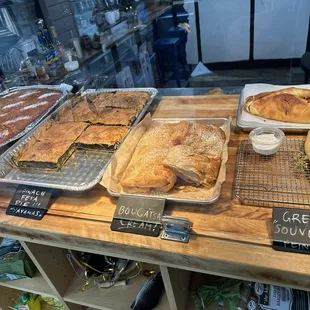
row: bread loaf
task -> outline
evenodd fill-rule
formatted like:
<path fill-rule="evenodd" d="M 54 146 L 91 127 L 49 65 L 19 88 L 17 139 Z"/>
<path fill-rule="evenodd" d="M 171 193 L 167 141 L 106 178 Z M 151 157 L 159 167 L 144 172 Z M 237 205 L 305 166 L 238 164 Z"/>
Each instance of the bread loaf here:
<path fill-rule="evenodd" d="M 245 110 L 250 113 L 264 118 L 287 122 L 302 123 L 310 123 L 310 89 L 304 89 L 291 87 L 276 91 L 262 93 L 246 98 L 244 106 Z"/>

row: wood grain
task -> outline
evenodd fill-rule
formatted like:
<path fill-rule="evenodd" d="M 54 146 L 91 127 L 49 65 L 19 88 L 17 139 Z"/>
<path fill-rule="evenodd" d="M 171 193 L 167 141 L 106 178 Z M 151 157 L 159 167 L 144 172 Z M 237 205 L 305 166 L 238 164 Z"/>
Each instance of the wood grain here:
<path fill-rule="evenodd" d="M 5 216 L 5 209 L 14 191 L 14 187 L 1 186 L 0 233 L 17 237 L 22 240 L 67 248 L 87 250 L 93 252 L 131 258 L 153 263 L 184 269 L 280 284 L 302 288 L 309 287 L 310 281 L 310 268 L 305 256 L 296 254 L 277 252 L 270 247 L 272 209 L 245 205 L 232 196 L 232 192 L 235 169 L 236 153 L 240 142 L 248 136 L 244 133 L 238 133 L 233 129 L 229 146 L 229 159 L 227 163 L 227 176 L 222 188 L 220 199 L 215 203 L 209 206 L 199 205 L 188 205 L 180 203 L 168 203 L 165 208 L 165 214 L 190 218 L 193 223 L 193 231 L 189 244 L 176 244 L 156 238 L 113 232 L 109 228 L 115 208 L 115 199 L 108 196 L 106 190 L 99 185 L 84 193 L 63 193 L 52 205 L 46 216 L 40 221 Z M 238 100 L 238 96 L 234 95 L 223 96 L 164 97 L 152 106 L 151 111 L 154 117 L 232 117 L 235 122 Z"/>

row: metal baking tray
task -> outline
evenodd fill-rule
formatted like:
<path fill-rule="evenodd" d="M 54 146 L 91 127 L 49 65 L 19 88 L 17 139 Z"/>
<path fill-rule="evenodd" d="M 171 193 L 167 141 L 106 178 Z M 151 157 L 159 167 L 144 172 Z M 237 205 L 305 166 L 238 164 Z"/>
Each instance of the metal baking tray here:
<path fill-rule="evenodd" d="M 107 166 L 112 158 L 113 152 L 109 152 L 102 150 L 75 150 L 73 154 L 59 171 L 51 171 L 40 169 L 21 169 L 17 168 L 13 160 L 14 155 L 23 145 L 27 143 L 38 129 L 48 120 L 57 118 L 58 112 L 66 106 L 71 105 L 71 101 L 67 101 L 42 122 L 41 125 L 35 128 L 16 143 L 0 157 L 0 183 L 20 184 L 52 188 L 70 191 L 84 191 L 96 185 L 101 179 Z M 144 108 L 139 114 L 131 129 L 137 124 L 149 107 L 153 99 L 157 92 L 155 89 L 144 89 L 131 89 L 131 91 L 142 91 L 150 93 L 151 97 Z M 102 89 L 100 92 L 106 91 Z"/>
<path fill-rule="evenodd" d="M 137 197 L 152 198 L 160 198 L 168 200 L 166 201 L 180 202 L 194 204 L 200 203 L 201 204 L 208 205 L 214 203 L 219 199 L 220 193 L 216 196 L 212 198 L 207 200 L 191 199 L 168 197 L 163 194 L 164 195 L 145 195 L 141 194 L 123 193 L 119 193 L 112 191 L 108 188 L 107 190 L 109 194 L 110 195 L 114 197 L 119 197 L 122 195 Z M 162 123 L 172 123 L 179 122 L 183 120 L 191 122 L 205 123 L 219 127 L 223 126 L 225 124 L 230 121 L 226 118 L 154 118 L 153 121 L 156 121 Z"/>
<path fill-rule="evenodd" d="M 239 99 L 238 106 L 236 123 L 237 127 L 241 128 L 243 131 L 248 132 L 258 127 L 270 127 L 282 129 L 284 131 L 290 133 L 302 133 L 306 132 L 310 130 L 310 124 L 305 124 L 305 126 L 301 127 L 297 127 L 293 125 L 291 124 L 293 123 L 288 123 L 280 121 L 275 121 L 278 123 L 276 124 L 269 124 L 267 119 L 262 118 L 258 116 L 256 117 L 263 119 L 267 123 L 265 124 L 259 123 L 243 124 L 241 118 L 244 102 L 245 98 L 244 97 L 244 92 L 242 89 Z"/>
<path fill-rule="evenodd" d="M 25 90 L 34 88 L 49 89 L 58 90 L 63 92 L 63 95 L 49 108 L 40 116 L 35 120 L 25 127 L 23 130 L 13 137 L 4 142 L 0 143 L 0 148 L 22 137 L 23 136 L 35 127 L 48 115 L 56 108 L 66 101 L 68 96 L 68 93 L 70 93 L 73 87 L 67 84 L 61 84 L 59 85 L 37 85 L 18 87 L 13 87 L 6 90 L 0 93 L 0 99 L 1 101 L 1 96 L 3 96 L 7 94 L 12 91 L 21 90 Z"/>

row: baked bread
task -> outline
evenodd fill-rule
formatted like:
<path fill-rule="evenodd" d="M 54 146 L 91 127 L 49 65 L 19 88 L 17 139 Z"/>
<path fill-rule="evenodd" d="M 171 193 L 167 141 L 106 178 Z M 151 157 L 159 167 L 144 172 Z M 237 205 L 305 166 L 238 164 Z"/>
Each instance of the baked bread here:
<path fill-rule="evenodd" d="M 245 110 L 250 113 L 264 118 L 287 122 L 300 123 L 310 123 L 310 90 L 306 89 L 290 87 L 276 91 L 260 93 L 260 94 L 246 98 L 244 106 Z"/>
<path fill-rule="evenodd" d="M 217 179 L 220 167 L 221 161 L 221 157 L 216 157 L 210 156 L 205 153 L 197 153 L 194 148 L 184 145 L 178 145 L 172 148 L 171 148 L 164 162 L 165 166 L 173 170 L 176 174 L 179 177 L 188 183 L 196 185 L 196 186 L 203 185 L 207 187 L 211 187 Z"/>

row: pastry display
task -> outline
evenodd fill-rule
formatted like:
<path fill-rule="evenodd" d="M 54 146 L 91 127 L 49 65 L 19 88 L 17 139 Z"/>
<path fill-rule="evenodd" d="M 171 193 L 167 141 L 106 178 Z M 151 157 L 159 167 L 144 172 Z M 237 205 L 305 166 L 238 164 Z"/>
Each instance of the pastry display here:
<path fill-rule="evenodd" d="M 27 89 L 14 90 L 0 97 L 0 144 L 15 136 L 22 131 L 31 123 L 34 121 L 55 104 L 56 101 L 62 96 L 63 92 L 51 89 L 31 88 Z"/>
<path fill-rule="evenodd" d="M 250 96 L 246 98 L 244 106 L 245 111 L 250 113 L 264 118 L 287 122 L 300 123 L 310 123 L 310 89 L 308 89 L 289 87 L 291 88 L 287 88 L 275 91 L 261 93 L 254 96 Z"/>
<path fill-rule="evenodd" d="M 57 123 L 55 122 L 38 137 L 34 137 L 28 144 L 17 161 L 19 167 L 27 167 L 53 169 L 59 169 L 66 161 L 70 156 L 74 150 L 74 142 L 88 126 L 88 124 L 83 122 L 77 122 Z"/>
<path fill-rule="evenodd" d="M 120 182 L 125 192 L 135 193 L 167 192 L 175 186 L 178 177 L 189 184 L 197 186 L 201 185 L 209 188 L 214 185 L 218 175 L 221 163 L 221 157 L 226 137 L 224 132 L 219 128 L 211 125 L 182 121 L 177 123 L 170 123 L 160 124 L 155 122 L 144 134 L 140 140 L 136 148 L 128 165 L 123 174 Z"/>
<path fill-rule="evenodd" d="M 62 166 L 76 149 L 93 150 L 93 149 L 109 151 L 110 152 L 115 150 L 128 132 L 140 111 L 147 102 L 150 96 L 146 93 L 140 92 L 136 93 L 132 92 L 125 92 L 123 96 L 113 92 L 91 95 L 92 99 L 99 102 L 107 102 L 103 109 L 99 111 L 95 106 L 93 102 L 89 103 L 86 96 L 71 100 L 63 107 L 57 113 L 52 119 L 42 125 L 29 142 L 24 146 L 22 150 L 15 159 L 19 167 L 26 168 L 54 169 L 59 170 Z M 115 99 L 108 102 L 111 98 Z M 23 118 L 18 121 L 22 122 Z"/>
<path fill-rule="evenodd" d="M 78 148 L 89 149 L 97 149 L 114 150 L 120 143 L 124 137 L 127 133 L 129 129 L 128 127 L 120 126 L 110 126 L 92 125 L 87 128 L 80 136 L 75 143 Z"/>

